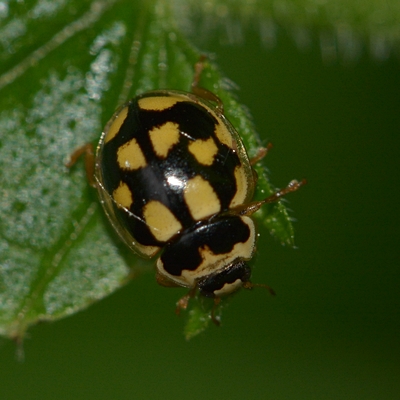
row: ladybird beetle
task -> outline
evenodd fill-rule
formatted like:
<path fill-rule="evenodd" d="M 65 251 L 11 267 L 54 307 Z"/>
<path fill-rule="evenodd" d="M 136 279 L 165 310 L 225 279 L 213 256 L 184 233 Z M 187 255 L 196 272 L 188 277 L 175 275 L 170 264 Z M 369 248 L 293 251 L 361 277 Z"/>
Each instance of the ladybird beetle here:
<path fill-rule="evenodd" d="M 159 255 L 156 264 L 157 282 L 164 286 L 188 287 L 191 291 L 178 302 L 178 308 L 186 308 L 188 300 L 197 289 L 201 295 L 214 298 L 218 302 L 220 297 L 231 293 L 244 286 L 248 288 L 254 286 L 250 282 L 251 270 L 247 263 L 254 256 L 257 235 L 255 224 L 250 216 L 264 204 L 277 201 L 286 193 L 297 190 L 305 181 L 293 181 L 284 189 L 261 201 L 252 201 L 256 183 L 256 175 L 251 165 L 266 153 L 262 148 L 257 158 L 250 160 L 239 134 L 224 115 L 222 103 L 216 95 L 198 86 L 203 63 L 197 63 L 191 92 L 172 90 L 155 90 L 139 95 L 118 108 L 106 126 L 98 144 L 94 166 L 87 164 L 88 174 L 93 177 L 104 209 L 109 219 L 123 241 L 138 255 L 149 258 Z M 73 154 L 70 166 L 83 151 L 91 152 L 89 145 Z"/>

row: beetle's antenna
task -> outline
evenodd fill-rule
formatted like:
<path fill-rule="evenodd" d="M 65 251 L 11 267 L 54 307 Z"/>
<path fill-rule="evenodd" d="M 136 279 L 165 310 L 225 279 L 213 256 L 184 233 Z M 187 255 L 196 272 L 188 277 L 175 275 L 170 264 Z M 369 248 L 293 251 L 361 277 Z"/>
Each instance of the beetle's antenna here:
<path fill-rule="evenodd" d="M 256 284 L 248 281 L 243 283 L 243 288 L 251 290 L 252 289 L 255 287 L 261 287 L 267 289 L 272 296 L 276 296 L 276 292 L 269 286 L 265 284 Z"/>

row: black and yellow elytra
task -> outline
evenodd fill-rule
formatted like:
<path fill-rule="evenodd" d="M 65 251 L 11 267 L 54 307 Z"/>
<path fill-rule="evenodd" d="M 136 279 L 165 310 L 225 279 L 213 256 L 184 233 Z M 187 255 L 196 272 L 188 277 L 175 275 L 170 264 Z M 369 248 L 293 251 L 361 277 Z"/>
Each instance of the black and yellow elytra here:
<path fill-rule="evenodd" d="M 197 286 L 204 295 L 220 296 L 236 289 L 250 277 L 250 270 L 245 261 L 252 258 L 255 248 L 256 234 L 253 220 L 242 212 L 231 211 L 237 207 L 250 202 L 253 196 L 255 180 L 250 162 L 239 135 L 220 111 L 209 102 L 191 93 L 175 91 L 152 91 L 137 97 L 121 107 L 108 123 L 98 146 L 96 162 L 96 180 L 102 202 L 111 221 L 125 242 L 141 256 L 152 257 L 163 249 L 157 263 L 158 280 L 161 284 L 182 286 L 190 288 Z"/>

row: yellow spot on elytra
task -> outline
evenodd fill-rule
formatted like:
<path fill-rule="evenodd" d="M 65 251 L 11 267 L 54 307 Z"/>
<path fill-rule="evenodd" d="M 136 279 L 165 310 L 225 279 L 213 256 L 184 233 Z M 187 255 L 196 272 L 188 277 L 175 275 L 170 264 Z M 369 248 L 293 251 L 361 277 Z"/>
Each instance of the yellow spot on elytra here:
<path fill-rule="evenodd" d="M 136 170 L 146 166 L 146 160 L 142 151 L 140 147 L 135 138 L 131 139 L 131 140 L 120 147 L 117 152 L 117 160 L 120 168 L 130 170 Z"/>
<path fill-rule="evenodd" d="M 172 122 L 167 122 L 161 126 L 153 128 L 149 133 L 150 139 L 153 147 L 156 154 L 160 157 L 166 158 L 169 152 L 173 147 L 179 140 L 180 135 L 179 130 L 179 124 Z"/>
<path fill-rule="evenodd" d="M 230 148 L 234 148 L 233 138 L 231 133 L 228 129 L 226 125 L 222 123 L 218 123 L 215 127 L 215 133 L 220 142 L 224 144 Z"/>
<path fill-rule="evenodd" d="M 176 96 L 151 96 L 147 97 L 139 98 L 138 103 L 139 107 L 143 110 L 156 111 L 162 111 L 166 109 L 170 108 L 178 102 L 185 101 L 186 99 Z"/>
<path fill-rule="evenodd" d="M 189 180 L 184 191 L 184 198 L 192 216 L 195 220 L 199 220 L 217 213 L 221 210 L 221 205 L 217 195 L 208 181 L 207 181 L 199 175 Z"/>
<path fill-rule="evenodd" d="M 111 124 L 106 134 L 104 141 L 106 143 L 111 140 L 117 135 L 120 130 L 121 127 L 127 116 L 128 112 L 128 107 L 124 107 L 118 114 Z"/>
<path fill-rule="evenodd" d="M 173 214 L 165 205 L 158 201 L 152 200 L 146 204 L 143 208 L 143 215 L 145 219 L 147 225 L 150 229 L 154 237 L 158 240 L 164 242 L 168 241 L 168 240 L 182 229 L 182 225 L 176 218 Z"/>
<path fill-rule="evenodd" d="M 119 186 L 113 192 L 113 197 L 117 205 L 117 206 L 129 209 L 133 202 L 133 198 L 132 193 L 130 189 L 127 184 L 121 181 Z"/>
<path fill-rule="evenodd" d="M 200 164 L 208 166 L 212 165 L 215 157 L 218 152 L 218 149 L 213 139 L 214 138 L 210 138 L 205 140 L 197 140 L 190 143 L 188 147 L 189 152 L 193 154 L 196 159 Z"/>
<path fill-rule="evenodd" d="M 233 198 L 230 203 L 230 208 L 243 204 L 247 197 L 248 191 L 248 186 L 247 177 L 245 171 L 243 167 L 239 165 L 235 168 L 234 173 L 236 184 L 236 192 Z"/>
<path fill-rule="evenodd" d="M 135 243 L 134 251 L 140 255 L 144 257 L 148 257 L 151 258 L 160 251 L 160 247 L 154 246 L 149 246 L 141 245 L 137 243 Z"/>

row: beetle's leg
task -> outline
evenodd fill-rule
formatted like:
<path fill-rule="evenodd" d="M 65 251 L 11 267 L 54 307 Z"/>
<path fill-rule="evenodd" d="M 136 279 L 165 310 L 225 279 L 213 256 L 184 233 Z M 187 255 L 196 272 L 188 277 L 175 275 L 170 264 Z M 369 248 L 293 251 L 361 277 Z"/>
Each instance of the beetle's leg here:
<path fill-rule="evenodd" d="M 202 55 L 199 60 L 195 65 L 194 70 L 194 75 L 193 80 L 191 86 L 191 91 L 196 95 L 201 98 L 208 100 L 216 104 L 216 108 L 223 114 L 224 109 L 223 104 L 220 98 L 210 91 L 198 85 L 199 84 L 203 70 L 205 65 L 205 60 L 208 58 L 204 55 Z"/>
<path fill-rule="evenodd" d="M 71 168 L 77 161 L 80 157 L 84 155 L 85 159 L 85 166 L 87 178 L 88 181 L 91 186 L 96 187 L 96 184 L 94 176 L 95 160 L 95 156 L 93 147 L 93 143 L 87 143 L 82 146 L 76 149 L 70 156 L 70 160 L 66 163 L 66 167 Z"/>
<path fill-rule="evenodd" d="M 201 55 L 198 61 L 194 66 L 194 73 L 193 80 L 191 86 L 192 90 L 195 88 L 199 87 L 199 84 L 204 67 L 205 61 L 207 58 L 207 56 L 203 54 L 204 55 Z"/>
<path fill-rule="evenodd" d="M 268 152 L 272 149 L 273 146 L 272 143 L 268 143 L 266 147 L 262 147 L 258 148 L 257 153 L 250 159 L 250 163 L 252 166 L 254 165 L 266 156 Z"/>
<path fill-rule="evenodd" d="M 300 181 L 293 180 L 288 184 L 286 188 L 279 190 L 270 196 L 264 199 L 259 201 L 255 201 L 248 204 L 244 204 L 236 207 L 230 210 L 231 213 L 238 215 L 251 215 L 260 209 L 264 204 L 276 202 L 280 200 L 284 196 L 289 193 L 296 191 L 302 186 L 306 184 L 308 180 L 304 179 Z"/>
<path fill-rule="evenodd" d="M 179 299 L 176 305 L 176 309 L 175 311 L 177 315 L 179 315 L 181 310 L 186 310 L 188 306 L 189 300 L 195 296 L 197 290 L 197 286 L 192 287 L 189 292 L 184 296 Z"/>

